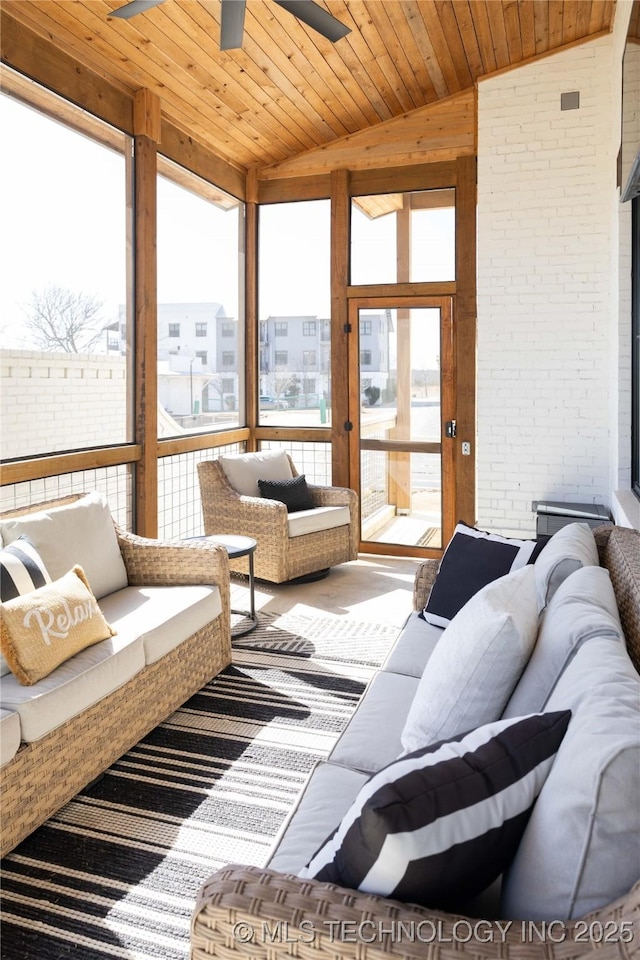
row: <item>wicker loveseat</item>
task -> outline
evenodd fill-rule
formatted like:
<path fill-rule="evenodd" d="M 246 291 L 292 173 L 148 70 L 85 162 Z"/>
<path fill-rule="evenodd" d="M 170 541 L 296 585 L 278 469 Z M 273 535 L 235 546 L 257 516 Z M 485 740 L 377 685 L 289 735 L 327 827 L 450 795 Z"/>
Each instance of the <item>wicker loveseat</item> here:
<path fill-rule="evenodd" d="M 323 818 L 323 794 L 309 797 L 319 770 L 345 762 L 344 733 L 327 762 L 316 768 L 299 805 L 280 836 L 266 869 L 232 864 L 214 874 L 202 888 L 192 917 L 192 960 L 240 955 L 268 959 L 293 956 L 380 960 L 396 957 L 436 960 L 440 957 L 472 956 L 485 960 L 576 958 L 594 954 L 603 959 L 640 957 L 640 881 L 640 869 L 611 901 L 578 919 L 531 923 L 526 920 L 478 920 L 496 913 L 482 913 L 483 904 L 455 915 L 312 879 L 303 879 L 281 866 L 292 852 L 304 855 L 304 838 L 295 823 L 307 797 L 307 828 L 313 832 L 313 820 Z M 640 663 L 640 532 L 611 527 L 595 531 L 600 563 L 609 573 L 629 655 L 632 689 L 638 689 L 634 672 Z M 438 569 L 436 561 L 425 561 L 419 569 L 415 581 L 414 610 L 422 610 Z M 371 746 L 362 751 L 373 757 L 387 736 L 386 728 L 394 724 L 393 710 L 388 709 L 371 724 Z M 410 638 L 405 627 L 387 661 L 398 670 L 402 657 L 407 663 L 407 647 L 401 645 Z M 623 831 L 616 839 L 637 850 L 638 837 Z M 358 712 L 365 720 L 368 700 L 375 678 L 354 718 L 358 727 Z M 568 822 L 553 840 L 562 858 L 564 837 Z M 619 633 L 617 660 L 626 658 Z M 327 789 L 324 806 L 335 803 Z M 605 872 L 616 877 L 615 862 Z M 630 801 L 637 811 L 640 796 Z M 545 876 L 540 877 L 538 886 L 545 887 Z M 409 627 L 415 623 L 416 613 L 410 616 Z M 599 682 L 596 667 L 592 684 Z"/>
<path fill-rule="evenodd" d="M 253 467 L 253 457 L 261 465 L 257 472 L 264 477 L 283 479 L 299 477 L 299 473 L 290 457 L 283 450 L 261 454 L 249 454 L 200 462 L 198 467 L 205 535 L 236 534 L 254 538 L 257 542 L 254 563 L 255 577 L 276 583 L 281 583 L 318 572 L 358 558 L 358 500 L 356 492 L 348 488 L 324 486 L 309 484 L 308 489 L 313 504 L 312 508 L 289 513 L 284 503 L 278 500 L 260 496 L 255 479 L 233 486 L 225 469 L 234 468 L 233 477 L 242 477 L 239 467 Z M 231 569 L 244 573 L 246 568 L 241 561 L 231 561 Z"/>
<path fill-rule="evenodd" d="M 105 555 L 104 533 L 113 536 L 117 562 L 122 565 L 122 587 L 104 596 L 94 589 L 102 613 L 117 634 L 79 652 L 33 686 L 21 686 L 4 663 L 0 685 L 0 730 L 3 766 L 0 770 L 3 856 L 162 721 L 231 661 L 228 557 L 224 548 L 207 542 L 171 544 L 136 536 L 115 527 L 105 502 L 95 495 L 73 496 L 0 513 L 0 527 L 5 545 L 26 531 L 55 581 L 56 552 L 70 551 L 70 541 L 84 540 L 85 556 L 72 559 L 84 566 L 90 582 L 89 567 L 100 574 Z M 77 532 L 85 512 L 95 530 Z M 44 533 L 32 524 L 45 517 Z M 48 520 L 53 533 L 46 534 Z"/>

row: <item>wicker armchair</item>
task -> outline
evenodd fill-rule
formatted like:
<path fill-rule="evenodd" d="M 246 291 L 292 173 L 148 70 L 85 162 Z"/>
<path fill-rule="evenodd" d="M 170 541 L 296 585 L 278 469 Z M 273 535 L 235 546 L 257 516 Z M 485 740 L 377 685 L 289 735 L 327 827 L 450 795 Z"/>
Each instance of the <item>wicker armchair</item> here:
<path fill-rule="evenodd" d="M 357 558 L 358 544 L 358 502 L 356 493 L 348 488 L 308 485 L 315 506 L 348 506 L 351 520 L 348 524 L 293 537 L 289 537 L 287 508 L 281 501 L 241 495 L 232 486 L 219 462 L 212 460 L 199 463 L 198 468 L 205 534 L 213 536 L 217 534 L 233 534 L 253 537 L 258 543 L 254 559 L 255 577 L 276 583 L 280 583 L 312 574 Z M 230 569 L 245 573 L 244 560 L 230 561 Z M 293 477 L 299 473 L 289 457 Z"/>

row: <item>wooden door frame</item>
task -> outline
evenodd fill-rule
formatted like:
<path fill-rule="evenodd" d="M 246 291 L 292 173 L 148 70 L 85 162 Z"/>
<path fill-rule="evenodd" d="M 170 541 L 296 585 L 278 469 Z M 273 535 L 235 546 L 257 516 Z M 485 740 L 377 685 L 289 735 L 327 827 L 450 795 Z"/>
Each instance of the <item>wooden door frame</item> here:
<path fill-rule="evenodd" d="M 440 312 L 441 424 L 456 418 L 454 330 L 453 317 L 454 302 L 452 296 L 397 296 L 353 297 L 349 302 L 348 372 L 349 430 L 348 434 L 349 460 L 349 486 L 360 493 L 360 378 L 359 313 L 361 309 L 386 309 L 407 310 L 425 308 L 438 308 Z M 452 536 L 456 520 L 456 501 L 457 493 L 456 472 L 457 444 L 453 439 L 444 443 L 444 429 L 441 430 L 442 442 L 438 444 L 421 441 L 408 441 L 400 445 L 402 452 L 439 452 L 441 457 L 442 497 L 442 544 L 446 544 Z M 363 553 L 397 556 L 438 557 L 442 556 L 442 548 L 427 548 L 416 546 L 363 541 L 360 537 L 359 550 Z"/>

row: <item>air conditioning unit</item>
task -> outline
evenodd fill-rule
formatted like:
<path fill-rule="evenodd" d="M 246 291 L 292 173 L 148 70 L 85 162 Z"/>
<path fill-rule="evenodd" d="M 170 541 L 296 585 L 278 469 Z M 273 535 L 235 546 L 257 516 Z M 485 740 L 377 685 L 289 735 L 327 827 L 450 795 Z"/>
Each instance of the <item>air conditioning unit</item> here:
<path fill-rule="evenodd" d="M 598 504 L 571 503 L 547 501 L 533 501 L 532 508 L 536 513 L 536 536 L 550 536 L 569 523 L 577 522 L 586 523 L 592 528 L 603 525 L 612 525 L 613 521 L 610 512 L 605 506 Z"/>

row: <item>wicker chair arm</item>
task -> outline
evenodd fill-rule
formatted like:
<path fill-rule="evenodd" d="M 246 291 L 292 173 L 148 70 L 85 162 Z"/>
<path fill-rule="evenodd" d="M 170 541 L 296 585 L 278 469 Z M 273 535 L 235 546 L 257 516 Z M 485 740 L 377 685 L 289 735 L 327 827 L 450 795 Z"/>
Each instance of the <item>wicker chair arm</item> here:
<path fill-rule="evenodd" d="M 479 960 L 551 960 L 555 957 L 570 960 L 589 956 L 598 949 L 601 956 L 604 944 L 589 934 L 591 920 L 618 932 L 617 942 L 606 944 L 606 959 L 637 957 L 640 951 L 637 922 L 640 911 L 640 885 L 636 885 L 627 896 L 585 918 L 584 922 L 567 921 L 547 928 L 542 938 L 520 921 L 485 921 L 440 912 L 328 884 L 253 867 L 232 865 L 216 872 L 201 889 L 192 918 L 191 936 L 192 960 L 235 955 L 267 960 L 296 956 L 352 960 L 386 960 L 403 957 L 407 960 L 464 960 L 465 956 Z M 579 936 L 584 926 L 588 935 Z"/>
<path fill-rule="evenodd" d="M 339 487 L 323 486 L 308 484 L 308 488 L 311 494 L 315 506 L 349 506 L 352 511 L 357 509 L 358 498 L 356 492 L 349 488 Z"/>
<path fill-rule="evenodd" d="M 413 597 L 413 610 L 419 611 L 424 609 L 439 568 L 439 560 L 433 559 L 428 559 L 423 561 L 417 569 L 414 582 Z"/>
<path fill-rule="evenodd" d="M 139 536 L 115 527 L 130 586 L 170 586 L 182 584 L 216 584 L 220 591 L 224 615 L 228 620 L 230 604 L 230 586 L 228 553 L 222 545 L 200 540 L 191 542 L 173 543 Z"/>

